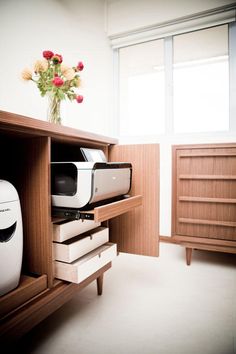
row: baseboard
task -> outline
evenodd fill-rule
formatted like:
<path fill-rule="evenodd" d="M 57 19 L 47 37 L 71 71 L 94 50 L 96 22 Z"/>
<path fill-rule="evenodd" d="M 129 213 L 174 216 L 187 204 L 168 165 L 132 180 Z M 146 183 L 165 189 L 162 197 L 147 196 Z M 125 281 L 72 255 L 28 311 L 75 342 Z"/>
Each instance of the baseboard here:
<path fill-rule="evenodd" d="M 178 244 L 180 243 L 172 238 L 173 237 L 167 236 L 159 236 L 160 243 L 161 242 L 174 244 Z"/>

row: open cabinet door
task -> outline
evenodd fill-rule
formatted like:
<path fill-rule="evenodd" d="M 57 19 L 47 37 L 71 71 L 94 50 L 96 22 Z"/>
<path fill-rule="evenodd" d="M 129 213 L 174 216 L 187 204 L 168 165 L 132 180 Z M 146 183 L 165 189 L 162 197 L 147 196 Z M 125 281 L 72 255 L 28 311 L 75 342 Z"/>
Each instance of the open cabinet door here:
<path fill-rule="evenodd" d="M 159 144 L 143 144 L 141 145 L 116 145 L 111 147 L 109 153 L 109 161 L 120 162 L 132 162 L 132 187 L 130 193 L 131 196 L 142 195 L 143 199 L 142 205 L 132 210 L 109 221 L 110 235 L 110 242 L 117 243 L 119 252 L 125 252 L 135 254 L 153 256 L 158 256 L 159 252 Z"/>

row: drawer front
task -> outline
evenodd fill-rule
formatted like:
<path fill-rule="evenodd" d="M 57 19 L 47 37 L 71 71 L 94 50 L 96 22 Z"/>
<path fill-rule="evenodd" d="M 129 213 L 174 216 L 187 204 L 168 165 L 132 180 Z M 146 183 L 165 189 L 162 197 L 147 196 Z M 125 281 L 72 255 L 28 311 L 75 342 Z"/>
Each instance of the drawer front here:
<path fill-rule="evenodd" d="M 69 221 L 67 220 L 53 224 L 53 241 L 60 242 L 66 241 L 67 240 L 73 237 L 100 226 L 101 224 L 100 222 L 96 222 L 92 220 L 83 220 L 79 219 L 81 220 L 77 220 Z"/>
<path fill-rule="evenodd" d="M 56 278 L 78 284 L 101 268 L 105 265 L 113 260 L 117 255 L 117 249 L 116 244 L 107 243 L 77 260 L 70 264 L 57 261 L 54 261 L 54 274 Z"/>
<path fill-rule="evenodd" d="M 82 236 L 73 238 L 63 243 L 53 243 L 54 259 L 55 260 L 61 261 L 69 263 L 81 257 L 102 245 L 108 242 L 109 238 L 109 229 L 104 227 L 101 227 L 89 232 Z"/>

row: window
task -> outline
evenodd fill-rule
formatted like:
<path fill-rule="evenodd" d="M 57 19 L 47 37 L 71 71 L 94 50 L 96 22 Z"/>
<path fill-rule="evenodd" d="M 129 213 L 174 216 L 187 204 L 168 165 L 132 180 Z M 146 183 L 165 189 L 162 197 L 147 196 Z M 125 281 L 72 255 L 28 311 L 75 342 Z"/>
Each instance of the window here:
<path fill-rule="evenodd" d="M 130 135 L 153 135 L 179 133 L 191 133 L 229 131 L 230 124 L 229 115 L 229 50 L 228 46 L 229 38 L 229 25 L 227 24 L 205 29 L 133 45 L 119 49 L 119 100 L 120 136 Z"/>
<path fill-rule="evenodd" d="M 119 54 L 119 74 L 120 80 L 119 84 L 120 110 L 120 135 L 146 135 L 160 133 L 164 133 L 165 125 L 165 99 L 164 54 L 163 40 L 156 40 L 120 49 Z"/>
<path fill-rule="evenodd" d="M 174 68 L 173 72 L 174 112 L 174 131 L 178 133 L 189 132 L 220 131 L 224 131 L 229 129 L 229 82 L 228 47 L 228 25 L 211 28 L 176 36 L 173 39 Z"/>

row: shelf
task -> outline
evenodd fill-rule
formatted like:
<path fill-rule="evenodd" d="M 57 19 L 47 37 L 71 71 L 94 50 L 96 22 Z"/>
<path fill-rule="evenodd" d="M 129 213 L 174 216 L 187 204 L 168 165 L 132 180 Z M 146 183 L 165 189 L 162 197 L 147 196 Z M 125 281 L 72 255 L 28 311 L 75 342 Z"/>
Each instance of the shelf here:
<path fill-rule="evenodd" d="M 30 299 L 37 295 L 43 291 L 47 288 L 47 277 L 48 276 L 44 275 L 37 277 L 22 275 L 20 281 L 19 286 L 15 289 L 8 293 L 0 297 L 0 318 L 1 318 L 11 311 L 12 311 Z"/>
<path fill-rule="evenodd" d="M 33 328 L 33 327 L 46 318 L 68 301 L 73 298 L 73 296 L 94 281 L 106 271 L 112 267 L 110 262 L 79 284 L 68 283 L 63 281 L 58 281 L 56 285 L 51 289 L 46 291 L 39 295 L 36 301 L 31 301 L 27 306 L 23 306 L 21 310 L 16 312 L 11 316 L 10 314 L 8 321 L 3 321 L 0 325 L 0 341 L 3 348 L 3 344 L 9 347 L 16 340 Z"/>
<path fill-rule="evenodd" d="M 94 220 L 96 222 L 102 222 L 110 219 L 125 213 L 137 207 L 142 205 L 142 196 L 140 195 L 136 195 L 138 196 L 129 197 L 125 199 L 111 203 L 101 206 L 97 207 L 90 211 L 81 211 L 80 213 L 85 216 L 83 217 L 86 219 Z"/>

